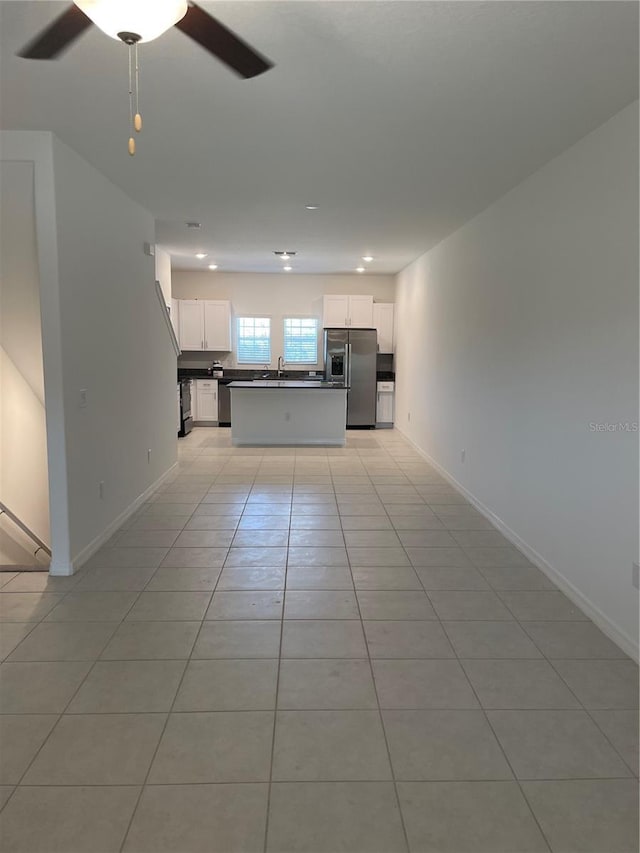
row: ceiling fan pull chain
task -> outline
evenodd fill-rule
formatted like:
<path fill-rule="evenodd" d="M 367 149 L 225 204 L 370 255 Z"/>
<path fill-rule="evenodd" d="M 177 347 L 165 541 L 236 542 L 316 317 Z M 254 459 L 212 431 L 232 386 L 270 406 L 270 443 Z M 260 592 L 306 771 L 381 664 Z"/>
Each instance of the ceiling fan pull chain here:
<path fill-rule="evenodd" d="M 136 132 L 140 132 L 142 128 L 142 117 L 139 110 L 139 73 L 138 50 L 138 42 L 136 42 L 134 46 L 135 56 L 135 105 L 134 128 Z"/>
<path fill-rule="evenodd" d="M 129 114 L 130 126 L 132 130 L 132 133 L 128 141 L 128 151 L 131 156 L 135 155 L 136 145 L 133 135 L 133 128 L 134 124 L 133 111 L 133 80 L 132 65 L 133 59 L 132 50 L 133 44 L 128 44 L 129 62 Z"/>

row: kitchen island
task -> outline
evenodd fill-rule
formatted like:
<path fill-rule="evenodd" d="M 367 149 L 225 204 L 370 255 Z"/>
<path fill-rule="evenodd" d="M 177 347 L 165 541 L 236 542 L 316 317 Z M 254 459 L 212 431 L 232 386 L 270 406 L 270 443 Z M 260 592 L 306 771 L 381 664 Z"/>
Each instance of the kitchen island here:
<path fill-rule="evenodd" d="M 239 381 L 228 384 L 231 394 L 231 437 L 233 446 L 319 445 L 346 446 L 346 388 L 343 383 L 270 380 L 247 382 Z"/>

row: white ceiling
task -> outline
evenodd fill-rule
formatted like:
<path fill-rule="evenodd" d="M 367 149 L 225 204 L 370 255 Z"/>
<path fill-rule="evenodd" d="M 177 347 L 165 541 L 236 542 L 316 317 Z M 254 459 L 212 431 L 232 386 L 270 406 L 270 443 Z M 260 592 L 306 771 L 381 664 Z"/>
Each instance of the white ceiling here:
<path fill-rule="evenodd" d="M 203 268 L 215 261 L 221 270 L 275 272 L 281 267 L 272 250 L 295 249 L 294 270 L 303 273 L 352 271 L 364 253 L 375 255 L 369 272 L 395 273 L 544 163 L 638 97 L 638 3 L 632 2 L 431 2 L 240 0 L 200 4 L 277 64 L 258 79 L 241 80 L 176 29 L 141 48 L 141 110 L 145 122 L 135 158 L 128 157 L 128 93 L 126 49 L 93 27 L 56 62 L 27 61 L 13 54 L 67 6 L 65 2 L 0 2 L 0 119 L 2 128 L 51 130 L 157 217 L 157 241 L 171 251 L 175 268 Z M 200 231 L 187 231 L 186 220 L 201 221 Z M 192 257 L 200 249 L 209 254 L 203 262 Z M 319 204 L 319 211 L 305 211 L 308 203 Z"/>

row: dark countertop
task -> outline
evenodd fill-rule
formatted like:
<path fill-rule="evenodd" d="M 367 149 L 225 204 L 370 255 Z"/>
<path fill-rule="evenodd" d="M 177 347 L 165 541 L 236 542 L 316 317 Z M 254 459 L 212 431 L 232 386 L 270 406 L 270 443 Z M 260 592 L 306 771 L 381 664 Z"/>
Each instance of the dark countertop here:
<path fill-rule="evenodd" d="M 234 369 L 225 369 L 223 377 L 213 377 L 206 369 L 190 368 L 178 368 L 177 376 L 178 380 L 185 378 L 216 379 L 220 383 L 226 385 L 233 381 L 245 381 L 262 380 L 265 371 Z M 308 371 L 284 371 L 284 378 L 308 382 L 324 381 L 324 376 L 321 372 L 315 377 L 308 376 Z M 377 371 L 376 381 L 395 381 L 395 373 L 391 371 Z M 277 379 L 277 371 L 269 371 L 269 379 Z"/>
<path fill-rule="evenodd" d="M 231 382 L 230 389 L 269 390 L 344 390 L 348 387 L 343 383 L 329 382 L 322 380 L 318 381 L 294 380 L 259 380 L 247 381 L 235 380 Z"/>

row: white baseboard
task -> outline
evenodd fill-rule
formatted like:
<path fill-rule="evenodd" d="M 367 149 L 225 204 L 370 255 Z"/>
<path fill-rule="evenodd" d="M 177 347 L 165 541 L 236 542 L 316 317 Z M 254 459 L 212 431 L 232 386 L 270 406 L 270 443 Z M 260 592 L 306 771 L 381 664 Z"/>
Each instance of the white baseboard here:
<path fill-rule="evenodd" d="M 89 559 L 137 510 L 174 473 L 178 463 L 176 462 L 157 480 L 152 484 L 140 495 L 118 516 L 109 524 L 107 528 L 86 546 L 82 550 L 79 554 L 72 559 L 71 564 L 59 564 L 53 561 L 50 568 L 49 574 L 55 576 L 67 576 L 72 575 L 80 569 Z"/>
<path fill-rule="evenodd" d="M 432 466 L 483 515 L 538 568 L 623 651 L 635 660 L 639 661 L 640 653 L 638 639 L 630 636 L 623 631 L 614 623 L 576 587 L 551 565 L 533 548 L 529 545 L 513 530 L 461 484 L 445 469 L 410 438 L 403 430 L 396 426 L 396 428 L 418 453 Z"/>

